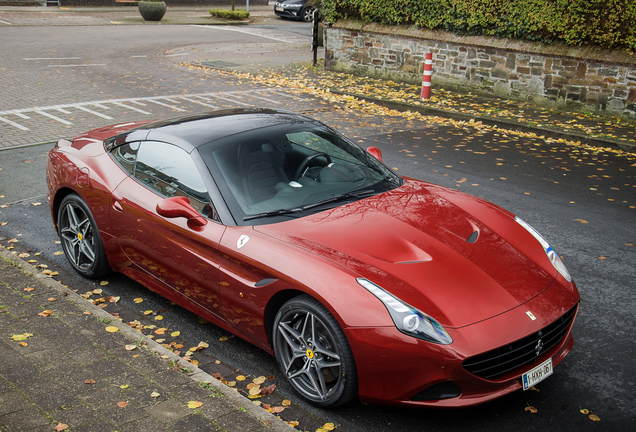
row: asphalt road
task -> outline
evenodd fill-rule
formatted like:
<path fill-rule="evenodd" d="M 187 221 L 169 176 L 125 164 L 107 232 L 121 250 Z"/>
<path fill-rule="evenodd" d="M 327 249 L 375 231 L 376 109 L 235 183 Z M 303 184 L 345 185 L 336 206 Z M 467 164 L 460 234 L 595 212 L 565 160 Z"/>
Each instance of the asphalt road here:
<path fill-rule="evenodd" d="M 174 107 L 190 112 L 201 112 L 208 108 L 191 100 L 237 106 L 269 99 L 294 110 L 315 109 L 314 116 L 354 138 L 363 146 L 376 145 L 383 150 L 385 162 L 400 174 L 438 183 L 479 196 L 513 211 L 539 230 L 563 256 L 581 291 L 582 305 L 574 330 L 575 348 L 553 375 L 538 386 L 540 392 L 519 392 L 480 407 L 454 411 L 402 409 L 354 404 L 331 411 L 309 409 L 317 418 L 339 424 L 339 430 L 366 431 L 397 431 L 448 430 L 452 431 L 533 430 L 636 430 L 634 386 L 636 363 L 632 355 L 636 309 L 632 291 L 636 287 L 635 170 L 625 159 L 610 153 L 601 153 L 490 129 L 461 126 L 439 126 L 426 122 L 344 111 L 328 102 L 279 90 L 267 95 L 258 86 L 227 77 L 179 67 L 177 61 L 165 53 L 193 53 L 197 44 L 208 45 L 197 28 L 152 29 L 120 28 L 116 40 L 104 46 L 105 28 L 68 29 L 3 29 L 3 40 L 24 41 L 8 58 L 9 84 L 4 86 L 0 110 L 33 109 L 14 120 L 30 130 L 17 132 L 15 126 L 0 123 L 0 144 L 14 141 L 17 133 L 25 144 L 57 137 L 56 130 L 70 135 L 76 131 L 125 120 L 181 114 Z M 45 201 L 44 160 L 50 144 L 0 151 L 0 206 L 1 236 L 18 239 L 19 243 L 62 269 L 62 281 L 87 291 L 93 283 L 73 276 L 63 257 L 54 255 L 59 248 Z M 122 295 L 121 305 L 135 311 L 142 310 L 131 299 L 144 297 L 143 309 L 166 310 L 162 314 L 189 342 L 208 341 L 214 356 L 248 374 L 268 375 L 277 373 L 274 360 L 267 355 L 236 338 L 221 342 L 219 338 L 228 334 L 209 324 L 200 324 L 195 316 L 173 306 L 123 277 L 111 276 L 105 290 L 111 295 Z M 56 110 L 55 116 L 73 123 L 69 126 L 41 114 L 33 108 L 112 99 L 131 99 L 122 106 L 90 109 L 113 118 L 109 120 L 88 112 L 80 119 L 75 106 L 61 108 L 72 114 Z M 99 71 L 87 66 L 52 68 L 43 60 L 33 68 L 26 58 L 54 57 L 81 57 L 83 62 L 107 62 Z M 262 38 L 242 33 L 217 42 L 231 47 L 239 36 L 246 47 L 262 44 Z M 180 103 L 167 107 L 143 99 L 171 95 Z M 302 406 L 291 390 L 281 382 L 278 390 Z M 602 418 L 595 423 L 579 411 L 584 407 Z M 88 42 L 85 52 L 75 43 L 78 37 Z M 154 47 L 151 55 L 134 57 L 149 46 Z M 178 99 L 188 94 L 208 95 L 201 98 Z M 534 415 L 524 409 L 530 405 L 539 410 Z M 144 114 L 130 108 L 146 110 L 152 114 Z"/>

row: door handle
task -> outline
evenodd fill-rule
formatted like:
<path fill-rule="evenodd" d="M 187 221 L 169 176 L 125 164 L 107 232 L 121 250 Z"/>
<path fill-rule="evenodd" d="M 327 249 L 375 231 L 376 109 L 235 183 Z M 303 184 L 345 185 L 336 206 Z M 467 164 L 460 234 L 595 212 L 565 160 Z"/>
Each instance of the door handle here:
<path fill-rule="evenodd" d="M 120 202 L 115 200 L 112 206 L 114 210 L 121 212 L 123 211 L 123 209 L 122 205 L 119 203 Z"/>

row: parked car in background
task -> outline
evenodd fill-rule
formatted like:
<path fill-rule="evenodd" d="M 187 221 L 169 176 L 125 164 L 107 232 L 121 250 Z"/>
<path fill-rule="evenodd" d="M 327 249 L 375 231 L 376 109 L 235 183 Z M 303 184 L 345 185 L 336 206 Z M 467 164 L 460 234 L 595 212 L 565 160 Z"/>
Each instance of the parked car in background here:
<path fill-rule="evenodd" d="M 315 9 L 311 4 L 309 0 L 283 0 L 285 1 L 275 3 L 274 10 L 276 15 L 285 18 L 300 20 L 307 22 L 311 21 L 313 18 L 313 13 Z"/>

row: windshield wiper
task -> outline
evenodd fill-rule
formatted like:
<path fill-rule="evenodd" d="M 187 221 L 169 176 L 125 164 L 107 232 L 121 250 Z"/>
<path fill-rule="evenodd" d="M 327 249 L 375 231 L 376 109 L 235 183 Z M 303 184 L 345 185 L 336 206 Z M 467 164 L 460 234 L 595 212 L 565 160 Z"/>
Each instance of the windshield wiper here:
<path fill-rule="evenodd" d="M 284 215 L 303 211 L 303 208 L 292 208 L 290 209 L 281 209 L 264 212 L 251 215 L 248 215 L 243 218 L 243 221 L 246 221 L 259 218 L 273 216 Z"/>
<path fill-rule="evenodd" d="M 301 208 L 302 210 L 306 210 L 325 204 L 346 199 L 351 198 L 359 198 L 374 194 L 377 192 L 372 189 L 367 189 L 369 190 L 364 190 L 349 192 L 337 195 L 306 205 Z"/>

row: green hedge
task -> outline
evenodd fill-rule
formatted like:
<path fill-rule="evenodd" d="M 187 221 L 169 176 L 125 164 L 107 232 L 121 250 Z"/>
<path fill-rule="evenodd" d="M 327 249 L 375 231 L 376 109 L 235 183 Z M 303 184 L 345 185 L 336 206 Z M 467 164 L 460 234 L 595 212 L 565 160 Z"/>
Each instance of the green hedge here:
<path fill-rule="evenodd" d="M 636 50 L 636 0 L 321 0 L 327 21 L 334 22 L 341 18 L 354 18 L 389 25 L 416 25 L 423 28 L 441 29 L 459 34 L 492 36 L 527 39 L 547 43 L 562 41 L 570 45 L 595 44 L 605 47 L 626 47 Z"/>
<path fill-rule="evenodd" d="M 236 10 L 234 11 L 226 9 L 210 9 L 209 12 L 211 16 L 223 19 L 232 20 L 240 20 L 249 18 L 250 14 L 247 10 Z"/>

